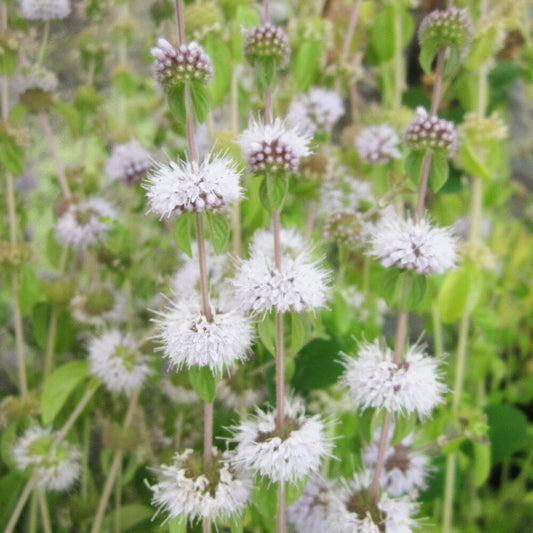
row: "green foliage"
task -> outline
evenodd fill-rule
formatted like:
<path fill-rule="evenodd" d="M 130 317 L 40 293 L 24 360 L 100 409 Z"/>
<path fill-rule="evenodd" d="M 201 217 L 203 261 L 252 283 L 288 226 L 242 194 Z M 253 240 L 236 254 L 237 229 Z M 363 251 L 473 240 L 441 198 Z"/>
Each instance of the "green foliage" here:
<path fill-rule="evenodd" d="M 192 213 L 184 213 L 177 217 L 174 227 L 174 239 L 178 247 L 192 259 L 191 236 L 194 221 L 193 220 L 195 215 Z"/>
<path fill-rule="evenodd" d="M 259 194 L 262 204 L 266 210 L 272 212 L 281 210 L 288 191 L 288 177 L 282 173 L 283 174 L 269 174 L 265 175 L 261 182 Z"/>
<path fill-rule="evenodd" d="M 210 238 L 216 254 L 220 254 L 223 250 L 230 236 L 230 228 L 224 216 L 219 213 L 215 213 L 207 212 L 206 215 L 208 221 Z"/>
<path fill-rule="evenodd" d="M 218 379 L 212 372 L 208 366 L 191 366 L 189 369 L 189 376 L 191 384 L 201 400 L 210 403 L 215 400 L 216 386 Z"/>

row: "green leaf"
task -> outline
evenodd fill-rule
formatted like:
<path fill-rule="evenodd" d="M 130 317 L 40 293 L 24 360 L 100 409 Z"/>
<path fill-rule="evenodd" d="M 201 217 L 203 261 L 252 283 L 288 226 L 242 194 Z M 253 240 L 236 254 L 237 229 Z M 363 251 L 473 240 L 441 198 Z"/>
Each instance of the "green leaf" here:
<path fill-rule="evenodd" d="M 358 417 L 358 426 L 360 435 L 362 440 L 367 444 L 371 442 L 374 434 L 374 429 L 376 422 L 376 408 L 366 408 Z"/>
<path fill-rule="evenodd" d="M 489 476 L 491 468 L 491 447 L 485 444 L 473 442 L 474 458 L 474 483 L 476 487 L 480 487 L 485 483 Z"/>
<path fill-rule="evenodd" d="M 438 51 L 438 46 L 433 43 L 427 42 L 421 48 L 419 58 L 419 62 L 424 72 L 427 74 L 431 73 L 431 69 L 433 61 Z"/>
<path fill-rule="evenodd" d="M 174 227 L 174 239 L 178 247 L 187 255 L 192 258 L 191 238 L 192 226 L 192 219 L 194 215 L 191 213 L 184 213 L 177 217 Z"/>
<path fill-rule="evenodd" d="M 46 235 L 46 254 L 49 261 L 51 265 L 57 268 L 59 265 L 60 259 L 62 252 L 62 248 L 60 244 L 56 241 L 54 228 L 51 228 Z"/>
<path fill-rule="evenodd" d="M 191 366 L 189 369 L 189 375 L 190 381 L 199 398 L 206 402 L 211 403 L 215 400 L 217 379 L 208 366 Z"/>
<path fill-rule="evenodd" d="M 20 476 L 20 472 L 16 463 L 13 456 L 13 445 L 17 437 L 17 432 L 18 422 L 13 422 L 15 423 L 10 424 L 7 428 L 3 429 L 0 440 L 0 446 L 1 456 L 4 463 L 11 470 L 17 471 Z"/>
<path fill-rule="evenodd" d="M 32 311 L 33 307 L 38 301 L 40 297 L 40 285 L 39 280 L 33 269 L 29 265 L 25 265 L 20 269 L 19 284 L 19 301 L 21 313 L 25 315 Z"/>
<path fill-rule="evenodd" d="M 395 11 L 393 6 L 389 6 L 382 8 L 374 18 L 371 29 L 371 44 L 373 49 L 376 53 L 381 63 L 391 60 L 394 56 L 394 51 L 395 41 L 394 37 L 395 33 L 394 21 L 395 15 Z"/>
<path fill-rule="evenodd" d="M 267 174 L 262 181 L 260 189 L 260 197 L 263 205 L 269 212 L 280 211 L 283 205 L 285 197 L 288 191 L 288 177 L 283 174 L 281 175 L 275 175 Z"/>
<path fill-rule="evenodd" d="M 266 518 L 270 518 L 276 516 L 278 495 L 278 483 L 271 482 L 267 477 L 258 477 L 254 486 L 253 497 L 253 501 L 262 516 Z"/>
<path fill-rule="evenodd" d="M 211 97 L 213 107 L 220 105 L 230 88 L 232 72 L 231 66 L 232 62 L 231 52 L 225 42 L 211 35 L 210 35 L 205 45 L 205 49 L 213 64 L 214 74 L 212 81 L 208 86 L 208 90 Z"/>
<path fill-rule="evenodd" d="M 260 19 L 257 10 L 247 5 L 241 4 L 237 8 L 233 25 L 232 40 L 232 52 L 236 62 L 243 62 L 243 49 L 244 37 L 241 30 L 256 27 L 260 25 Z"/>
<path fill-rule="evenodd" d="M 76 341 L 77 333 L 77 325 L 69 311 L 65 309 L 60 311 L 58 315 L 57 322 L 58 326 L 56 331 L 55 348 L 55 352 L 58 354 L 63 354 L 72 349 Z"/>
<path fill-rule="evenodd" d="M 0 164 L 4 166 L 7 171 L 16 176 L 21 174 L 24 170 L 25 165 L 23 148 L 16 143 L 15 139 L 9 135 L 5 135 L 0 138 Z"/>
<path fill-rule="evenodd" d="M 404 163 L 404 168 L 407 175 L 410 181 L 415 185 L 419 183 L 424 159 L 426 152 L 417 150 L 419 151 L 411 151 L 407 156 Z"/>
<path fill-rule="evenodd" d="M 137 503 L 128 503 L 120 506 L 118 510 L 119 517 L 120 531 L 126 531 L 143 522 L 150 520 L 154 513 L 150 507 Z M 103 524 L 103 529 L 108 530 L 112 530 L 117 510 L 115 508 L 105 516 Z"/>
<path fill-rule="evenodd" d="M 208 212 L 206 213 L 210 231 L 211 241 L 215 252 L 218 256 L 222 251 L 230 236 L 230 230 L 229 225 L 224 216 L 219 213 L 212 213 Z"/>
<path fill-rule="evenodd" d="M 428 285 L 427 279 L 424 275 L 420 275 L 410 272 L 405 274 L 405 280 L 406 286 L 405 291 L 405 299 L 403 303 L 403 311 L 405 312 L 413 310 L 424 299 Z M 401 285 L 397 290 L 401 292 Z M 403 284 L 403 281 L 399 282 Z"/>
<path fill-rule="evenodd" d="M 470 274 L 466 268 L 461 268 L 448 274 L 440 290 L 438 297 L 438 304 L 439 316 L 443 322 L 449 324 L 454 322 L 460 318 L 466 309 L 466 304 L 470 287 Z"/>
<path fill-rule="evenodd" d="M 286 505 L 287 507 L 291 505 L 297 500 L 299 499 L 306 487 L 308 479 L 309 478 L 305 477 L 298 482 L 290 483 L 286 483 Z"/>
<path fill-rule="evenodd" d="M 169 533 L 187 533 L 187 520 L 182 517 L 177 517 L 172 519 L 167 522 Z"/>
<path fill-rule="evenodd" d="M 51 305 L 47 303 L 41 302 L 34 306 L 32 316 L 32 334 L 39 347 L 43 350 L 45 350 L 47 346 L 48 331 L 51 309 Z"/>
<path fill-rule="evenodd" d="M 298 49 L 296 53 L 292 68 L 293 74 L 298 91 L 306 92 L 315 81 L 320 71 L 320 63 L 324 44 L 314 40 L 306 40 Z"/>
<path fill-rule="evenodd" d="M 266 90 L 274 85 L 275 76 L 276 72 L 276 63 L 274 59 L 270 58 L 261 58 L 256 60 L 255 65 L 255 78 L 257 86 L 258 91 L 262 93 Z"/>
<path fill-rule="evenodd" d="M 77 360 L 67 363 L 56 369 L 48 378 L 45 383 L 40 402 L 41 406 L 42 420 L 43 424 L 47 425 L 51 423 L 64 405 L 70 395 L 81 383 L 88 375 L 89 371 L 89 362 Z"/>
<path fill-rule="evenodd" d="M 68 103 L 59 100 L 54 103 L 54 108 L 64 120 L 68 127 L 71 135 L 76 138 L 80 135 L 82 126 L 80 114 L 76 108 L 72 105 Z"/>
<path fill-rule="evenodd" d="M 399 301 L 403 281 L 405 273 L 396 268 L 392 267 L 387 269 L 383 273 L 380 287 L 381 291 L 381 295 L 385 300 L 389 307 L 394 307 Z"/>
<path fill-rule="evenodd" d="M 5 527 L 13 511 L 26 482 L 19 472 L 15 470 L 3 475 L 0 481 L 0 500 L 2 504 L 0 507 L 0 530 L 5 530 Z"/>
<path fill-rule="evenodd" d="M 271 315 L 267 315 L 262 322 L 257 323 L 257 331 L 260 339 L 266 349 L 273 355 L 275 354 L 275 329 L 274 322 Z"/>
<path fill-rule="evenodd" d="M 289 355 L 294 357 L 305 343 L 306 337 L 306 330 L 302 318 L 300 314 L 295 312 L 291 312 L 291 335 Z"/>
<path fill-rule="evenodd" d="M 449 173 L 449 169 L 448 162 L 445 155 L 435 151 L 432 155 L 431 160 L 429 174 L 429 182 L 431 189 L 435 192 L 441 189 L 446 182 L 448 178 Z"/>
<path fill-rule="evenodd" d="M 482 65 L 488 60 L 490 59 L 494 51 L 497 35 L 497 25 L 491 25 L 475 37 L 470 48 L 468 55 L 464 62 L 464 66 L 471 71 L 477 72 Z"/>
<path fill-rule="evenodd" d="M 187 116 L 185 100 L 185 87 L 182 83 L 172 88 L 168 91 L 167 98 L 169 108 L 174 117 L 180 122 L 185 123 Z"/>
<path fill-rule="evenodd" d="M 199 123 L 203 123 L 205 121 L 209 111 L 210 106 L 209 103 L 209 96 L 207 88 L 202 84 L 198 83 L 194 83 L 190 85 L 190 91 L 193 115 Z"/>
<path fill-rule="evenodd" d="M 394 426 L 394 431 L 391 442 L 391 447 L 399 443 L 412 432 L 415 428 L 417 420 L 416 415 L 412 415 L 410 416 L 400 416 L 395 419 Z"/>
<path fill-rule="evenodd" d="M 465 140 L 460 146 L 457 153 L 460 165 L 464 170 L 472 176 L 483 178 L 487 180 L 491 179 L 491 173 L 484 163 L 476 155 L 470 141 Z"/>

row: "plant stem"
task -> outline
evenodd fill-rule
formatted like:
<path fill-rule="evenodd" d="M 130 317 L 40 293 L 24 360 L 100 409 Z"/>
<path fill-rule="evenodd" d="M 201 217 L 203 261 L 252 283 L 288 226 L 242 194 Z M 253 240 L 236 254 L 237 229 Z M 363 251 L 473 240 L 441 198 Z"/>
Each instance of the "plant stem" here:
<path fill-rule="evenodd" d="M 50 20 L 46 20 L 44 25 L 42 41 L 38 56 L 36 65 L 39 66 L 42 64 L 47 46 L 49 37 L 50 27 Z"/>
<path fill-rule="evenodd" d="M 21 494 L 13 511 L 6 527 L 3 533 L 13 533 L 15 527 L 17 523 L 19 517 L 38 479 L 37 473 L 35 471 L 27 482 Z"/>
<path fill-rule="evenodd" d="M 200 282 L 202 302 L 203 312 L 208 322 L 213 322 L 213 317 L 209 303 L 208 288 L 207 269 L 206 264 L 205 241 L 203 222 L 202 217 L 200 213 L 195 213 L 196 233 L 197 237 L 198 253 L 200 276 Z"/>
<path fill-rule="evenodd" d="M 43 490 L 38 490 L 38 497 L 41 516 L 44 533 L 52 533 L 52 529 L 48 506 L 45 494 Z"/>
<path fill-rule="evenodd" d="M 114 533 L 120 533 L 121 529 L 120 522 L 121 522 L 120 518 L 121 496 L 121 489 L 122 467 L 122 462 L 120 462 L 119 467 L 116 478 L 115 487 L 115 503 L 114 518 L 113 523 Z"/>
<path fill-rule="evenodd" d="M 204 446 L 204 468 L 205 472 L 207 472 L 212 460 L 212 450 L 211 445 L 207 445 L 207 443 L 211 444 L 213 440 L 213 402 L 204 402 L 204 443 L 206 443 Z"/>

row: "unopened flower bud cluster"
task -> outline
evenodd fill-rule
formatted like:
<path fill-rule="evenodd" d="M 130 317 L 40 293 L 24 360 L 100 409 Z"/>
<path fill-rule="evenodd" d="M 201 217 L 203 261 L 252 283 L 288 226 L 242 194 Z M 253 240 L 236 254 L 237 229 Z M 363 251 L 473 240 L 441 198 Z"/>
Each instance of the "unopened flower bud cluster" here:
<path fill-rule="evenodd" d="M 259 27 L 252 28 L 244 32 L 245 37 L 244 44 L 244 54 L 248 60 L 253 64 L 258 59 L 274 59 L 280 66 L 284 66 L 288 61 L 290 53 L 290 48 L 288 38 L 282 29 L 269 23 Z"/>
<path fill-rule="evenodd" d="M 437 10 L 432 12 L 425 17 L 419 29 L 419 39 L 422 46 L 426 43 L 432 43 L 437 46 L 445 47 L 450 46 L 462 49 L 469 45 L 472 39 L 473 28 L 470 18 L 466 9 L 452 8 L 448 10 Z"/>

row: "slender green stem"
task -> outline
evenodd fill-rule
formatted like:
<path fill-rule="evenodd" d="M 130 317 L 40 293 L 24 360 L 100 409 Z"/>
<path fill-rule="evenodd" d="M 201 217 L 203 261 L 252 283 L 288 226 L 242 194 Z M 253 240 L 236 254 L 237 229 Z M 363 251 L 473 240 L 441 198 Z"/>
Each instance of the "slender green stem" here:
<path fill-rule="evenodd" d="M 432 305 L 432 321 L 434 340 L 434 353 L 437 358 L 441 358 L 444 353 L 443 339 L 442 328 L 442 324 L 439 316 L 438 301 L 435 299 Z"/>
<path fill-rule="evenodd" d="M 121 503 L 121 496 L 122 474 L 122 461 L 119 465 L 118 473 L 117 473 L 115 485 L 115 503 L 114 518 L 113 523 L 114 533 L 121 533 L 121 519 L 120 515 Z"/>
<path fill-rule="evenodd" d="M 38 490 L 38 497 L 41 516 L 44 533 L 52 533 L 52 529 L 49 511 L 45 492 L 42 490 Z"/>
<path fill-rule="evenodd" d="M 34 472 L 33 474 L 27 482 L 20 496 L 3 533 L 13 533 L 13 532 L 24 507 L 33 489 L 36 484 L 38 479 L 38 475 Z"/>
<path fill-rule="evenodd" d="M 41 65 L 44 59 L 45 52 L 48 44 L 50 28 L 50 20 L 46 20 L 44 24 L 43 35 L 41 44 L 37 60 L 37 66 Z"/>
<path fill-rule="evenodd" d="M 28 533 L 37 533 L 37 526 L 38 504 L 38 498 L 36 492 L 37 491 L 33 491 L 31 496 L 29 514 Z"/>

